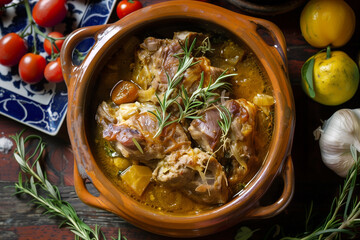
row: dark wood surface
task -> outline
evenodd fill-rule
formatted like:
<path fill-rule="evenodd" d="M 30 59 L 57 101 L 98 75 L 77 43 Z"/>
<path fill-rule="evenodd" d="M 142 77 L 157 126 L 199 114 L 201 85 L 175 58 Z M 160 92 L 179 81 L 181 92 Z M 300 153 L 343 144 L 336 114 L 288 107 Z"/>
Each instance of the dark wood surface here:
<path fill-rule="evenodd" d="M 354 98 L 342 105 L 333 107 L 323 106 L 309 99 L 302 90 L 300 84 L 300 69 L 305 60 L 319 50 L 308 45 L 301 35 L 299 23 L 300 13 L 303 6 L 290 12 L 275 16 L 259 16 L 277 24 L 283 32 L 286 39 L 287 45 L 289 75 L 294 95 L 296 107 L 296 125 L 292 153 L 295 170 L 295 194 L 289 206 L 278 215 L 270 219 L 247 221 L 215 235 L 198 238 L 199 239 L 234 239 L 237 231 L 241 226 L 247 226 L 253 229 L 258 229 L 252 239 L 265 239 L 266 234 L 277 225 L 286 236 L 294 236 L 305 231 L 305 222 L 306 212 L 313 201 L 314 214 L 309 226 L 317 227 L 329 211 L 332 200 L 336 195 L 339 185 L 344 181 L 328 169 L 322 163 L 318 144 L 314 139 L 312 132 L 337 110 L 343 108 L 358 108 L 360 104 L 359 90 Z M 87 223 L 92 226 L 96 224 L 100 225 L 108 237 L 115 236 L 119 228 L 124 236 L 129 240 L 142 239 L 162 240 L 169 238 L 152 234 L 137 228 L 126 222 L 113 214 L 87 206 L 78 199 L 73 187 L 73 157 L 65 122 L 61 128 L 59 133 L 54 137 L 46 135 L 3 116 L 0 116 L 0 137 L 13 135 L 27 128 L 26 134 L 37 134 L 42 136 L 47 145 L 43 166 L 46 170 L 50 181 L 59 187 L 63 199 L 73 204 L 79 215 Z M 64 228 L 57 228 L 62 220 L 43 215 L 43 209 L 38 209 L 26 199 L 14 195 L 14 184 L 17 180 L 19 167 L 13 157 L 13 149 L 7 154 L 0 153 L 0 239 L 74 239 L 73 234 Z M 344 47 L 340 49 L 348 53 L 357 62 L 360 48 L 360 28 L 358 27 L 351 41 Z M 279 189 L 280 182 L 275 182 L 264 198 L 269 199 L 276 199 L 276 193 Z M 240 13 L 239 9 L 224 1 L 209 1 L 216 4 Z M 358 16 L 357 26 L 359 26 L 360 12 L 360 4 L 354 1 L 348 1 Z M 142 1 L 144 6 L 162 1 L 157 1 Z M 113 12 L 109 22 L 117 21 Z M 93 188 L 90 183 L 89 188 Z"/>

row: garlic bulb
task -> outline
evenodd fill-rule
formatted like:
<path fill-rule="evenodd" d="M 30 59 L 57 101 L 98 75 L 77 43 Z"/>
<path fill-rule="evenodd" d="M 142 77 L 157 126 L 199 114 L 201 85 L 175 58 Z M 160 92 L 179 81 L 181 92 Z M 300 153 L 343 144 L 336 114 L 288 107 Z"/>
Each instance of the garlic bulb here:
<path fill-rule="evenodd" d="M 319 142 L 322 159 L 326 166 L 331 169 L 340 176 L 345 177 L 350 169 L 355 163 L 350 150 L 350 146 L 353 145 L 357 151 L 360 151 L 360 108 L 358 109 L 341 109 L 336 112 L 324 123 L 322 128 L 315 129 L 314 134 L 316 139 L 320 138 Z"/>

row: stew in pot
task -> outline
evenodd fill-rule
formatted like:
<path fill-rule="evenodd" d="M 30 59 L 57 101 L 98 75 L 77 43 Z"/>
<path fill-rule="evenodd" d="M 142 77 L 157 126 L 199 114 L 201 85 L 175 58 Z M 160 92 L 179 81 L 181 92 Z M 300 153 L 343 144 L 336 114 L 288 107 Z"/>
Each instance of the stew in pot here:
<path fill-rule="evenodd" d="M 211 34 L 186 31 L 174 33 L 173 38 L 162 38 L 148 37 L 141 41 L 135 37 L 129 39 L 109 61 L 100 76 L 95 98 L 98 103 L 95 116 L 96 122 L 94 129 L 94 153 L 99 165 L 111 180 L 123 191 L 136 200 L 152 208 L 174 214 L 197 213 L 226 203 L 240 192 L 258 171 L 267 153 L 267 149 L 272 132 L 273 122 L 274 100 L 268 79 L 255 55 L 243 44 Z"/>

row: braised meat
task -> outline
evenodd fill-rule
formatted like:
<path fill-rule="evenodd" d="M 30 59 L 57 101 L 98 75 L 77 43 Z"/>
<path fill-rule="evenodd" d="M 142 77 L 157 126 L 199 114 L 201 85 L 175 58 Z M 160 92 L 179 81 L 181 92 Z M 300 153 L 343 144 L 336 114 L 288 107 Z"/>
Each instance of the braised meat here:
<path fill-rule="evenodd" d="M 229 192 L 227 188 L 227 180 L 221 164 L 213 157 L 197 148 L 193 149 L 188 147 L 188 149 L 174 152 L 166 156 L 163 160 L 159 162 L 153 173 L 153 178 L 157 181 L 165 185 L 179 189 L 195 201 L 210 204 L 216 204 L 225 203 L 229 197 Z"/>
<path fill-rule="evenodd" d="M 114 121 L 107 123 L 103 120 L 103 137 L 112 143 L 115 148 L 122 156 L 140 161 L 146 164 L 150 160 L 163 158 L 170 152 L 183 148 L 187 148 L 190 146 L 190 142 L 184 130 L 179 123 L 174 123 L 165 127 L 161 134 L 156 137 L 154 137 L 158 129 L 158 123 L 156 117 L 152 114 L 148 112 L 141 113 L 136 113 L 127 120 L 114 124 Z M 99 108 L 97 117 L 98 121 L 101 119 L 100 114 L 109 115 L 109 111 L 105 114 L 104 108 Z M 143 152 L 140 151 L 139 146 L 140 147 Z"/>
<path fill-rule="evenodd" d="M 256 121 L 255 121 L 257 110 L 254 104 L 244 99 L 240 99 L 236 100 L 230 100 L 225 103 L 225 105 L 229 110 L 232 115 L 232 120 L 231 127 L 229 133 L 230 144 L 229 145 L 231 155 L 236 159 L 240 166 L 246 167 L 246 164 L 249 158 L 254 154 L 253 143 L 254 140 L 255 126 Z"/>
<path fill-rule="evenodd" d="M 211 204 L 225 203 L 229 197 L 229 193 L 226 186 L 227 184 L 226 177 L 221 164 L 213 157 L 197 148 L 191 148 L 191 143 L 181 125 L 175 122 L 165 127 L 159 136 L 154 137 L 158 129 L 158 125 L 157 120 L 154 115 L 148 112 L 137 113 L 126 120 L 118 123 L 115 118 L 111 119 L 111 115 L 117 112 L 111 113 L 111 107 L 104 103 L 98 107 L 97 119 L 103 126 L 103 137 L 112 143 L 115 149 L 124 157 L 136 160 L 152 167 L 154 166 L 154 160 L 161 159 L 158 163 L 153 173 L 153 179 L 158 182 L 170 187 L 179 188 L 187 195 L 196 201 Z M 136 143 L 140 145 L 142 153 Z"/>
<path fill-rule="evenodd" d="M 183 54 L 184 37 L 191 36 L 191 39 L 204 39 L 204 35 L 191 32 L 179 32 L 174 34 L 174 39 L 157 39 L 153 37 L 146 38 L 136 53 L 133 75 L 133 79 L 141 88 L 139 94 L 141 99 L 144 99 L 156 103 L 157 101 L 154 94 L 152 94 L 147 98 L 143 98 L 142 95 L 147 92 L 156 93 L 160 96 L 166 91 L 168 83 L 167 77 L 173 78 L 178 69 L 179 61 L 177 57 Z M 190 94 L 196 89 L 200 81 L 202 71 L 204 74 L 204 86 L 207 86 L 211 78 L 213 82 L 224 70 L 219 68 L 213 67 L 210 62 L 206 57 L 199 56 L 199 57 L 194 56 L 193 62 L 198 62 L 198 63 L 187 69 L 183 77 L 182 84 L 188 92 Z M 174 96 L 176 96 L 177 92 L 173 92 Z M 189 40 L 189 46 L 191 43 Z"/>
<path fill-rule="evenodd" d="M 191 136 L 200 146 L 204 151 L 210 152 L 214 152 L 219 146 L 221 134 L 222 132 L 218 122 L 220 119 L 219 111 L 216 107 L 212 107 L 205 111 L 201 118 L 192 121 L 188 129 Z"/>
<path fill-rule="evenodd" d="M 237 161 L 231 161 L 232 170 L 230 173 L 230 183 L 240 181 L 247 171 L 247 163 L 250 158 L 254 156 L 253 142 L 255 130 L 255 119 L 257 111 L 256 106 L 244 99 L 239 99 L 237 100 L 229 100 L 225 102 L 224 106 L 228 109 L 231 114 L 232 121 L 228 136 L 229 142 L 225 145 L 225 149 L 220 149 L 220 140 L 222 133 L 221 129 L 218 123 L 220 120 L 220 116 L 219 112 L 220 108 L 216 107 L 212 107 L 205 111 L 201 118 L 192 121 L 188 129 L 192 139 L 196 141 L 199 146 L 207 152 L 214 153 L 217 158 L 222 158 L 225 150 L 229 150 L 229 157 L 233 158 Z"/>

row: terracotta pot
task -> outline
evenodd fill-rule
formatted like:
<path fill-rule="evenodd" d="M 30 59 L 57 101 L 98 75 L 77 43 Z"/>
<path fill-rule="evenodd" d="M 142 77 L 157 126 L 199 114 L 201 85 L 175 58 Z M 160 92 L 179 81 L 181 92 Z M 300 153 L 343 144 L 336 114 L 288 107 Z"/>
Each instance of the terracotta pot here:
<path fill-rule="evenodd" d="M 68 87 L 68 107 L 67 120 L 68 130 L 75 157 L 75 189 L 80 199 L 86 204 L 112 212 L 138 227 L 157 234 L 179 237 L 191 237 L 211 234 L 226 229 L 241 221 L 249 219 L 258 219 L 272 217 L 284 209 L 292 198 L 294 186 L 294 176 L 292 160 L 290 154 L 295 123 L 294 119 L 295 111 L 293 97 L 288 78 L 287 69 L 286 44 L 281 31 L 273 24 L 268 21 L 241 15 L 211 4 L 195 1 L 171 1 L 163 3 L 152 5 L 127 16 L 114 24 L 82 28 L 74 32 L 66 39 L 61 54 L 61 58 L 65 80 Z M 185 25 L 205 29 L 219 29 L 246 43 L 259 59 L 271 81 L 276 102 L 275 109 L 275 125 L 268 155 L 256 176 L 251 181 L 236 197 L 226 204 L 213 210 L 195 215 L 176 216 L 155 211 L 145 207 L 121 192 L 104 174 L 100 169 L 92 155 L 88 137 L 89 127 L 89 122 L 94 121 L 94 116 L 89 116 L 88 100 L 96 89 L 92 86 L 107 59 L 114 53 L 123 39 L 137 32 L 148 31 L 168 26 L 175 27 L 180 27 Z M 282 176 L 284 183 L 282 194 L 276 202 L 270 205 L 262 206 L 258 203 L 277 176 Z M 81 65 L 77 66 L 72 62 L 72 53 L 78 43 L 89 37 L 96 39 L 94 45 Z M 86 178 L 90 180 L 99 192 L 98 196 L 92 195 L 87 189 L 85 183 Z M 258 32 L 262 32 L 273 45 L 268 45 Z"/>

